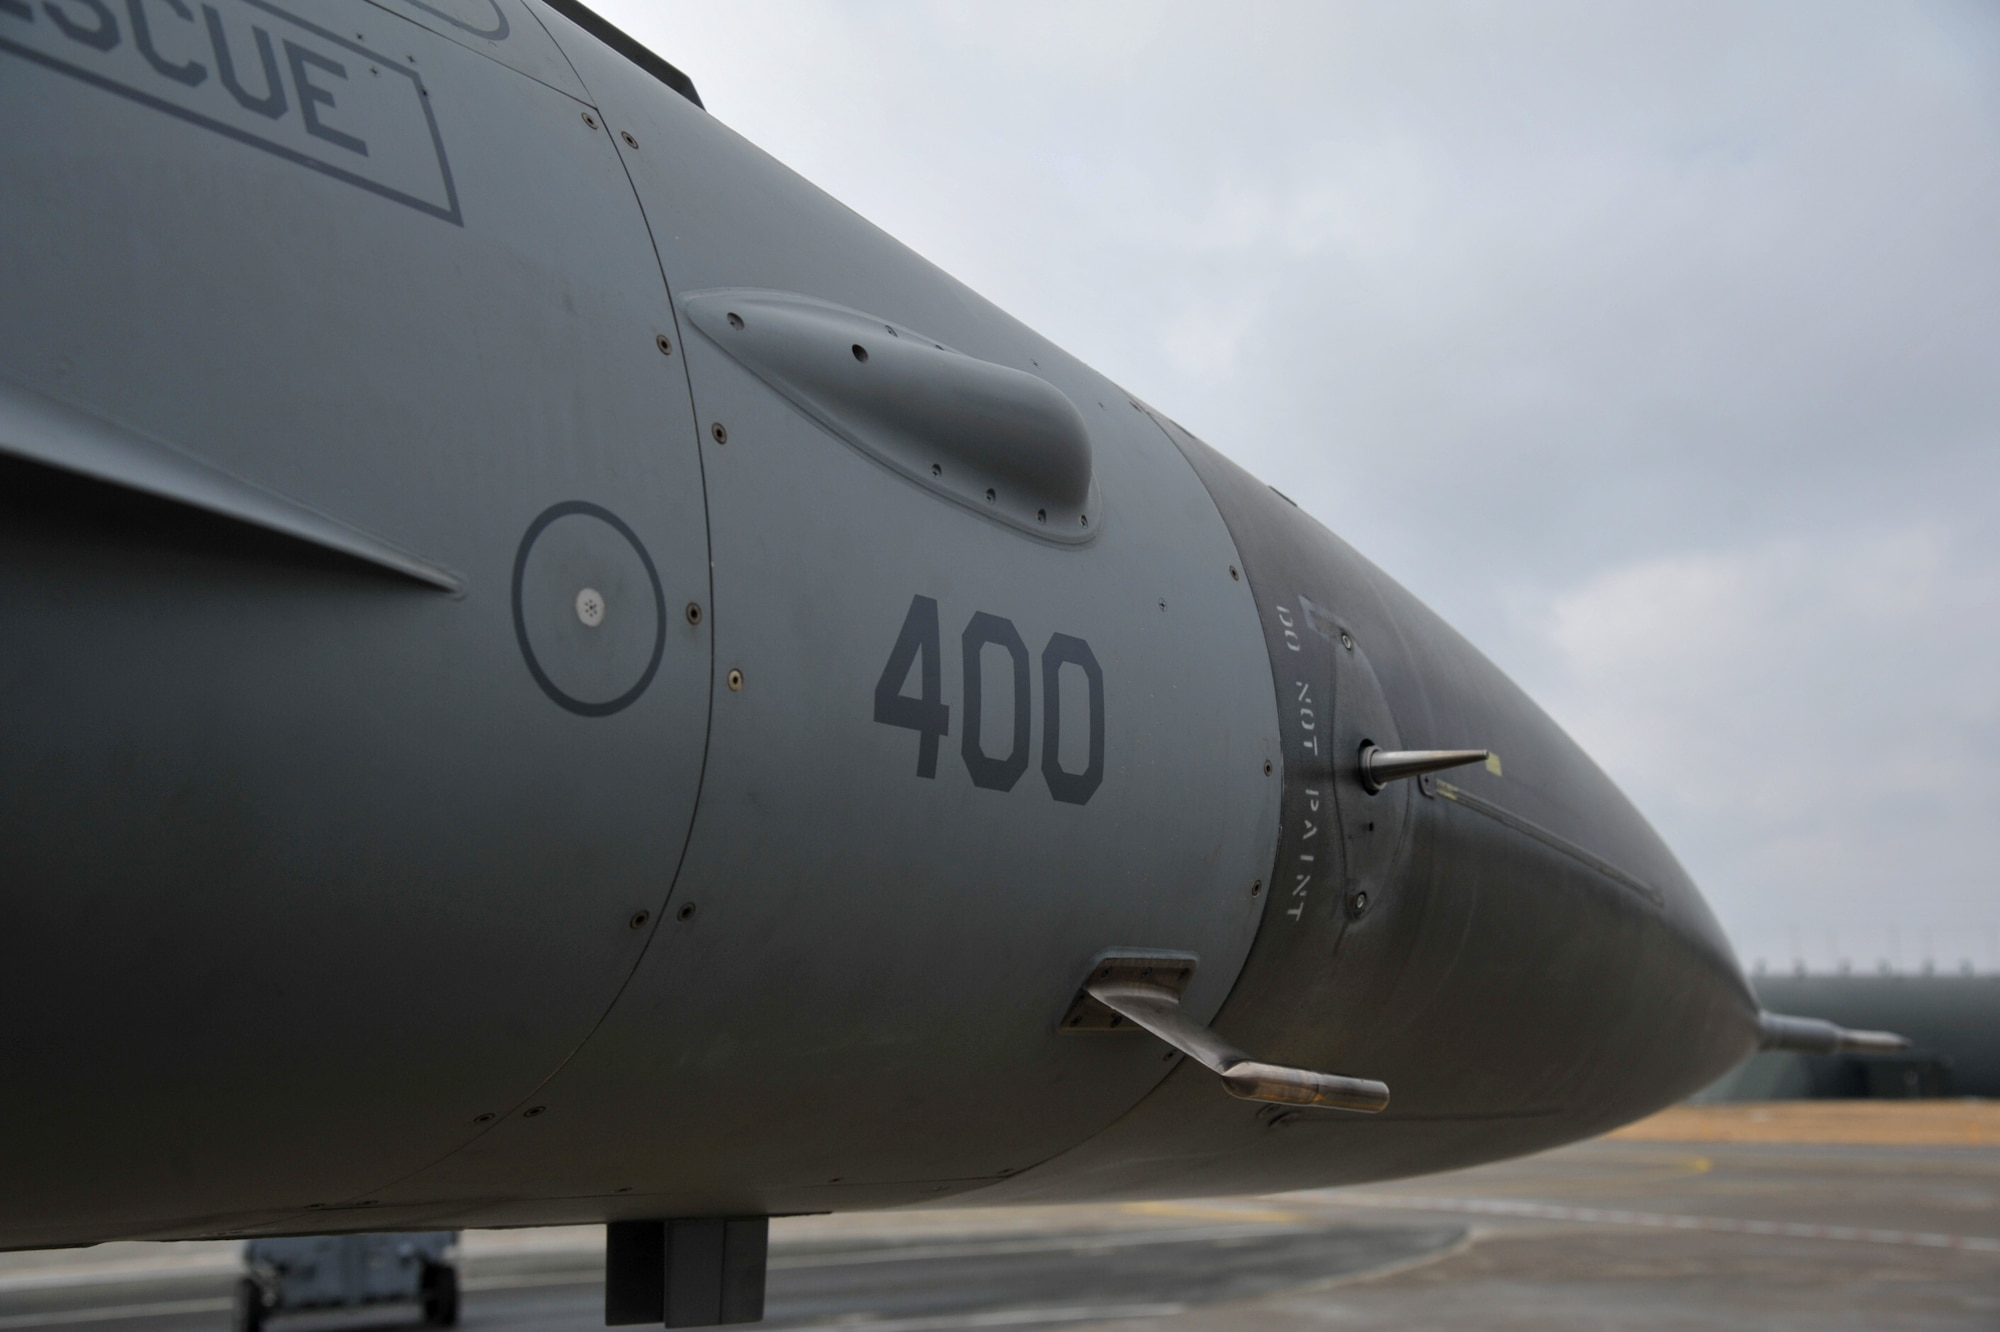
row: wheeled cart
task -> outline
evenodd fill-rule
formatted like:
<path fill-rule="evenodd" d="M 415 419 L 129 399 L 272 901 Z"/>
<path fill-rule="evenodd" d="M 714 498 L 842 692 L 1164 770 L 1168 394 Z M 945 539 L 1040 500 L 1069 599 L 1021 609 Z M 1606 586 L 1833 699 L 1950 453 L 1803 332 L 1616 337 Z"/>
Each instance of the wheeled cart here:
<path fill-rule="evenodd" d="M 425 1324 L 449 1328 L 458 1322 L 459 1280 L 454 1261 L 457 1231 L 437 1231 L 292 1237 L 250 1240 L 244 1247 L 245 1275 L 238 1281 L 233 1312 L 233 1332 L 259 1332 L 270 1315 L 297 1311 L 353 1308 L 383 1303 L 414 1302 L 421 1305 Z"/>

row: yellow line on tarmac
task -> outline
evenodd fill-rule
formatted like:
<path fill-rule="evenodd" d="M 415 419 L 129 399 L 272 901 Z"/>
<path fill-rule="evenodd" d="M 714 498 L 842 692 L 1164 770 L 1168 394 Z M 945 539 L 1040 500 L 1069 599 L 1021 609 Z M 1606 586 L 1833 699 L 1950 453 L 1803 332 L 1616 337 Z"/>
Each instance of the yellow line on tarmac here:
<path fill-rule="evenodd" d="M 1919 1101 L 1851 1100 L 1814 1100 L 1739 1104 L 1675 1106 L 1606 1135 L 1612 1141 L 1750 1143 L 1891 1146 L 2000 1146 L 2000 1102 L 1961 1100 Z"/>

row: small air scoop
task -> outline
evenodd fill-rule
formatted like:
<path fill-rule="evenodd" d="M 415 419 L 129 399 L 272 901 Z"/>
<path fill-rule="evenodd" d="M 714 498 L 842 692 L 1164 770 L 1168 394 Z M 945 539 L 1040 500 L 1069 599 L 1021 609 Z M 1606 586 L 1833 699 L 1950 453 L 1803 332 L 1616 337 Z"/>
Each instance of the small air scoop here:
<path fill-rule="evenodd" d="M 1912 1043 L 1908 1038 L 1888 1032 L 1847 1029 L 1825 1020 L 1761 1012 L 1758 1017 L 1762 1050 L 1817 1054 L 1855 1053 L 1872 1054 L 1895 1054 L 1909 1049 Z"/>
<path fill-rule="evenodd" d="M 682 299 L 682 312 L 711 342 L 833 434 L 921 486 L 985 516 L 1049 540 L 1075 545 L 1093 538 L 1102 521 L 1088 429 L 1075 404 L 1055 386 L 1028 372 L 960 353 L 916 331 L 871 315 L 786 292 L 724 288 Z"/>
<path fill-rule="evenodd" d="M 1143 1029 L 1218 1074 L 1231 1095 L 1247 1100 L 1375 1113 L 1388 1107 L 1390 1088 L 1378 1081 L 1346 1077 L 1257 1061 L 1209 1028 L 1189 1019 L 1180 1009 L 1180 998 L 1194 970 L 1195 960 L 1186 954 L 1118 955 L 1100 957 L 1063 1020 L 1061 1031 L 1077 1033 Z"/>

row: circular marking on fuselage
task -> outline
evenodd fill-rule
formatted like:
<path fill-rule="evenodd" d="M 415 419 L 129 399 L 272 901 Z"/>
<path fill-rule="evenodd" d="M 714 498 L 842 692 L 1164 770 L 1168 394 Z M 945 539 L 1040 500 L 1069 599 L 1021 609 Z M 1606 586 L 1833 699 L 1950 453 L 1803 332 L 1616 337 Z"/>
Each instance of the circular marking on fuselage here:
<path fill-rule="evenodd" d="M 576 715 L 596 717 L 617 713 L 644 693 L 657 672 L 665 647 L 665 596 L 654 562 L 632 529 L 608 509 L 585 501 L 566 501 L 549 507 L 531 523 L 518 546 L 512 581 L 512 610 L 518 645 L 531 677 L 551 700 Z"/>

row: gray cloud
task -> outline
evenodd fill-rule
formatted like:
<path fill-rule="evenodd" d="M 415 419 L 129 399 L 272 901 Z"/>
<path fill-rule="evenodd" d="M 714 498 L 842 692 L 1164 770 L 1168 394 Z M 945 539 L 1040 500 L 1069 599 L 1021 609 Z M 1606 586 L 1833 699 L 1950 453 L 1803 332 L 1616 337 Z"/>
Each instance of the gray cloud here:
<path fill-rule="evenodd" d="M 1625 785 L 1703 882 L 1748 959 L 1922 957 L 1998 964 L 2000 622 L 2000 14 L 1972 5 L 1362 6 L 664 4 L 603 0 L 604 12 L 692 73 L 713 111 L 762 147 L 1291 494 L 1453 620 L 1536 695 Z"/>

